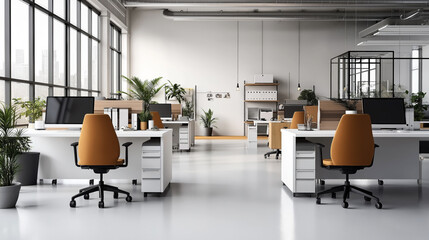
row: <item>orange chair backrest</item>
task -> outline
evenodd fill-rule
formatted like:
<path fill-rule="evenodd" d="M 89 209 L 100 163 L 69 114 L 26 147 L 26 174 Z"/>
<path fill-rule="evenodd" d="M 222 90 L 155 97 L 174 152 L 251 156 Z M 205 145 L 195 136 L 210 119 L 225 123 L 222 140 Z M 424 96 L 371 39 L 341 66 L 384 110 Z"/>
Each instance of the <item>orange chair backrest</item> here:
<path fill-rule="evenodd" d="M 160 129 L 163 128 L 164 128 L 164 126 L 160 117 L 159 112 L 153 111 L 151 111 L 152 119 L 154 122 L 154 126 L 155 126 Z"/>
<path fill-rule="evenodd" d="M 120 148 L 118 139 L 112 124 L 111 118 L 107 115 L 103 114 L 86 114 L 83 123 L 79 140 L 78 150 L 79 160 L 79 165 L 93 166 L 116 165 L 120 154 Z"/>
<path fill-rule="evenodd" d="M 296 125 L 300 124 L 304 124 L 304 111 L 295 111 L 293 115 L 292 121 L 290 127 L 290 129 L 296 129 L 299 127 Z"/>
<path fill-rule="evenodd" d="M 372 163 L 374 155 L 374 141 L 372 131 L 370 116 L 367 114 L 346 114 L 342 116 L 331 144 L 331 158 L 333 165 L 340 166 L 370 166 Z"/>

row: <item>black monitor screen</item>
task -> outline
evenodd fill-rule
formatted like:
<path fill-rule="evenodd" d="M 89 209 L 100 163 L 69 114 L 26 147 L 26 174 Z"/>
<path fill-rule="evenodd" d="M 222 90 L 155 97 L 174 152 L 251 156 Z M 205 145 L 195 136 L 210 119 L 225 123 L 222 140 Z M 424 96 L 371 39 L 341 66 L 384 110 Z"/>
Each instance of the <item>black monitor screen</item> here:
<path fill-rule="evenodd" d="M 94 113 L 94 97 L 48 97 L 47 100 L 45 124 L 82 124 L 85 114 L 90 113 Z"/>
<path fill-rule="evenodd" d="M 404 98 L 363 98 L 363 112 L 370 115 L 372 124 L 406 124 Z"/>
<path fill-rule="evenodd" d="M 284 108 L 284 118 L 292 118 L 295 111 L 304 111 L 303 105 L 285 105 Z"/>
<path fill-rule="evenodd" d="M 172 113 L 171 104 L 150 104 L 149 106 L 149 110 L 158 112 L 161 118 L 170 118 L 172 117 Z"/>

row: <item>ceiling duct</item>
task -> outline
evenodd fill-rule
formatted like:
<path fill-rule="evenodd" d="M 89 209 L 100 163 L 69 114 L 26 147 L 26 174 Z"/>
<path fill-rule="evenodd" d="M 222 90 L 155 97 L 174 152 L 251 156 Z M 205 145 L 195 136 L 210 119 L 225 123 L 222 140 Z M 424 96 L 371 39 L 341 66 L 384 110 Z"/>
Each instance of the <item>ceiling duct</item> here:
<path fill-rule="evenodd" d="M 427 20 L 405 20 L 389 18 L 379 22 L 361 31 L 359 35 L 361 38 L 377 36 L 429 36 L 429 25 L 427 25 Z"/>

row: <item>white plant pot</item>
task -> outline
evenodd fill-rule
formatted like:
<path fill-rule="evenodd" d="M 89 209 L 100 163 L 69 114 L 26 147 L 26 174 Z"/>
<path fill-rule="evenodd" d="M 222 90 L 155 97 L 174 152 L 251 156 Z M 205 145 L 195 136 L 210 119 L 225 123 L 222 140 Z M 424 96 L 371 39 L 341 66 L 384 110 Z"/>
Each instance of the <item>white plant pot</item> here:
<path fill-rule="evenodd" d="M 357 114 L 357 111 L 355 110 L 347 110 L 346 109 L 345 114 Z"/>
<path fill-rule="evenodd" d="M 34 125 L 34 129 L 39 130 L 41 130 L 45 129 L 45 125 L 43 120 L 42 122 L 41 120 L 39 121 L 35 121 Z"/>
<path fill-rule="evenodd" d="M 153 127 L 154 129 L 154 121 L 153 120 L 149 120 L 148 123 L 148 128 L 150 131 Z"/>

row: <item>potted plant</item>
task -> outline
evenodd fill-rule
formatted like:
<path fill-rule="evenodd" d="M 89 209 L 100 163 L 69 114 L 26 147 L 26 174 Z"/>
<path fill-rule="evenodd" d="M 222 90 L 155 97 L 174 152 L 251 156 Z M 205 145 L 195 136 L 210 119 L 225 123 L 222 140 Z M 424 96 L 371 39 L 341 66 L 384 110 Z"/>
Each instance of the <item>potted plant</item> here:
<path fill-rule="evenodd" d="M 359 100 L 355 99 L 345 100 L 347 99 L 333 99 L 338 103 L 339 103 L 345 107 L 346 109 L 345 114 L 357 114 L 357 104 Z"/>
<path fill-rule="evenodd" d="M 142 130 L 146 130 L 148 127 L 148 121 L 151 120 L 152 120 L 152 116 L 150 112 L 151 111 L 145 110 L 144 110 L 139 114 L 140 124 L 140 129 Z"/>
<path fill-rule="evenodd" d="M 185 98 L 185 100 L 184 98 L 185 105 L 182 109 L 182 116 L 189 117 L 187 118 L 192 119 L 194 114 L 194 104 L 190 101 Z"/>
<path fill-rule="evenodd" d="M 21 98 L 14 98 L 13 100 L 15 105 L 20 106 L 23 110 L 24 111 L 20 114 L 23 116 L 28 117 L 29 122 L 28 127 L 29 128 L 35 128 L 35 124 L 37 127 L 37 129 L 43 129 L 44 127 L 44 123 L 42 119 L 41 119 L 43 111 L 43 110 L 46 106 L 46 101 L 41 99 L 42 98 L 38 97 L 35 100 L 31 101 L 22 101 Z"/>
<path fill-rule="evenodd" d="M 143 100 L 143 110 L 148 111 L 149 111 L 149 104 L 153 103 L 152 98 L 166 85 L 164 84 L 158 87 L 157 86 L 162 78 L 163 77 L 159 77 L 151 80 L 147 80 L 141 81 L 139 78 L 135 77 L 129 78 L 125 76 L 121 76 L 127 80 L 129 87 L 129 93 L 121 91 L 119 92 L 125 94 L 131 97 L 132 99 Z"/>
<path fill-rule="evenodd" d="M 13 182 L 15 175 L 19 169 L 19 165 L 17 161 L 18 154 L 29 150 L 30 139 L 22 136 L 24 129 L 14 129 L 19 116 L 14 105 L 1 105 L 0 114 L 0 208 L 10 208 L 15 206 L 18 198 L 21 185 L 19 182 Z"/>
<path fill-rule="evenodd" d="M 213 112 L 210 108 L 207 112 L 203 110 L 204 114 L 200 115 L 200 119 L 201 119 L 204 126 L 204 136 L 210 136 L 212 135 L 213 127 L 215 127 L 214 124 L 215 123 L 217 119 L 213 117 Z"/>
<path fill-rule="evenodd" d="M 311 106 L 314 106 L 318 104 L 318 101 L 314 91 L 307 89 L 303 89 L 305 90 L 302 90 L 299 97 L 298 96 L 298 100 L 307 100 L 307 104 Z"/>
<path fill-rule="evenodd" d="M 176 84 L 170 83 L 172 82 L 168 80 L 168 81 L 170 85 L 165 85 L 165 92 L 167 100 L 173 99 L 174 98 L 181 104 L 184 99 L 185 101 L 185 97 L 186 91 L 180 84 L 174 83 Z"/>
<path fill-rule="evenodd" d="M 421 91 L 417 93 L 412 93 L 410 97 L 410 103 L 409 107 L 413 108 L 414 110 L 414 121 L 421 121 L 424 117 L 424 113 L 427 109 L 428 107 L 425 105 L 423 105 L 423 100 L 426 94 L 426 93 Z M 404 93 L 409 94 L 409 92 L 407 89 Z"/>

